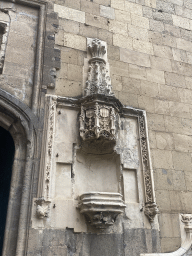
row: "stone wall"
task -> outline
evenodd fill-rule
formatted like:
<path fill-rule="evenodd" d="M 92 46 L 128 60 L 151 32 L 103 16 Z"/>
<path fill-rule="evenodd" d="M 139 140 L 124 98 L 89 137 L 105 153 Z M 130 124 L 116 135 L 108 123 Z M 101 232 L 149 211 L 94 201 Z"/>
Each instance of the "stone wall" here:
<path fill-rule="evenodd" d="M 108 57 L 113 89 L 116 96 L 123 104 L 138 108 L 145 109 L 147 113 L 150 144 L 152 155 L 152 162 L 154 170 L 156 197 L 160 212 L 159 216 L 161 243 L 162 252 L 173 251 L 180 246 L 180 234 L 178 213 L 192 212 L 191 200 L 192 192 L 191 153 L 192 149 L 191 145 L 192 125 L 191 113 L 192 81 L 192 6 L 189 0 L 169 0 L 165 1 L 157 0 L 95 0 L 91 1 L 81 0 L 68 1 L 54 0 L 54 10 L 59 14 L 59 31 L 56 37 L 56 48 L 61 49 L 61 69 L 58 73 L 55 91 L 49 89 L 48 93 L 64 96 L 81 96 L 85 75 L 83 70 L 84 60 L 86 56 L 86 37 L 97 38 L 107 42 L 108 48 Z"/>

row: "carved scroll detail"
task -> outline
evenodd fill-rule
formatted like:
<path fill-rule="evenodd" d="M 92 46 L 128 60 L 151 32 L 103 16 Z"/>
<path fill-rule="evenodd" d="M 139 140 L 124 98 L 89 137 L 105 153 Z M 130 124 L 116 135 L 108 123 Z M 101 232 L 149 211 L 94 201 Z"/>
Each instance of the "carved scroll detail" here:
<path fill-rule="evenodd" d="M 150 222 L 152 222 L 159 211 L 157 206 L 156 203 L 155 201 L 154 203 L 154 193 L 153 188 L 152 177 L 149 160 L 149 155 L 147 143 L 147 137 L 146 133 L 145 120 L 144 115 L 140 116 L 139 117 L 139 125 L 140 139 L 142 156 L 143 168 L 144 179 L 145 187 L 145 209 L 144 211 Z"/>

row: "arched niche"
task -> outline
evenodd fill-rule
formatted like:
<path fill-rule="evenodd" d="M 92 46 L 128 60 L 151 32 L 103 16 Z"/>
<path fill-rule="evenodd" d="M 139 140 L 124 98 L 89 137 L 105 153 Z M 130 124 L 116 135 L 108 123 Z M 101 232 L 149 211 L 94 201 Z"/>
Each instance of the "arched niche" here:
<path fill-rule="evenodd" d="M 38 125 L 38 121 L 29 108 L 13 96 L 1 89 L 0 90 L 0 126 L 2 127 L 10 133 L 14 141 L 15 147 L 15 153 L 13 163 L 8 205 L 4 238 L 4 242 L 2 256 L 8 255 L 12 256 L 19 255 L 23 255 L 25 251 L 26 242 L 29 225 L 31 198 L 30 199 L 33 183 L 34 171 L 37 170 L 36 165 L 38 155 L 36 141 L 37 143 Z"/>

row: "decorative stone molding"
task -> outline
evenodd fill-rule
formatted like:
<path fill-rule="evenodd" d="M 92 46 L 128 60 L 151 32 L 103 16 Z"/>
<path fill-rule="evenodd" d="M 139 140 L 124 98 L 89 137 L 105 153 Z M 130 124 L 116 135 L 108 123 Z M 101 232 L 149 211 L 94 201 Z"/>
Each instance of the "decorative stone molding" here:
<path fill-rule="evenodd" d="M 124 208 L 126 207 L 122 199 L 122 195 L 118 193 L 96 192 L 89 192 L 91 193 L 86 193 L 80 196 L 78 208 L 80 209 L 80 213 L 85 215 L 86 218 L 88 223 L 93 226 L 97 228 L 104 229 L 114 224 L 116 217 L 120 214 L 124 212 Z"/>
<path fill-rule="evenodd" d="M 98 39 L 91 39 L 89 37 L 87 42 L 88 48 L 88 52 L 90 52 L 91 56 L 89 60 L 89 67 L 88 78 L 84 92 L 86 96 L 82 98 L 81 111 L 79 119 L 80 125 L 80 136 L 83 141 L 93 141 L 92 145 L 102 144 L 108 141 L 107 147 L 112 149 L 116 141 L 116 136 L 118 125 L 119 118 L 118 109 L 114 107 L 115 98 L 112 89 L 111 82 L 107 65 L 107 48 L 106 43 Z M 101 95 L 105 96 L 105 101 L 98 100 Z M 88 99 L 92 96 L 97 96 L 94 100 Z M 89 149 L 91 146 L 89 143 Z"/>
<path fill-rule="evenodd" d="M 36 203 L 36 214 L 37 218 L 43 219 L 42 218 L 48 217 L 49 209 L 49 207 L 50 201 L 45 201 L 45 199 L 44 198 L 40 198 L 35 201 Z"/>
<path fill-rule="evenodd" d="M 188 254 L 188 253 L 191 249 L 192 243 L 192 214 L 181 214 L 181 222 L 183 222 L 185 224 L 184 229 L 186 233 L 185 235 L 186 235 L 184 240 L 179 249 L 173 252 L 167 253 L 162 253 L 140 254 L 140 256 L 182 256 L 191 255 L 191 253 Z"/>
<path fill-rule="evenodd" d="M 139 122 L 140 143 L 141 147 L 142 159 L 143 170 L 144 174 L 145 194 L 145 207 L 144 212 L 145 214 L 148 218 L 150 222 L 153 222 L 156 215 L 159 211 L 155 201 L 154 191 L 154 187 L 152 178 L 151 161 L 150 163 L 149 149 L 147 136 L 146 125 L 146 119 L 144 115 L 140 115 L 138 118 Z"/>
<path fill-rule="evenodd" d="M 38 197 L 43 199 L 44 197 L 45 201 L 50 201 L 50 181 L 51 177 L 50 172 L 51 174 L 52 165 L 53 159 L 52 161 L 53 155 L 53 145 L 55 129 L 55 119 L 57 100 L 57 96 L 48 95 L 46 96 L 45 115 L 45 121 L 46 119 L 45 125 L 42 144 L 42 155 L 40 169 L 41 177 L 42 177 L 39 184 L 38 193 Z"/>
<path fill-rule="evenodd" d="M 103 56 L 106 54 L 106 43 L 98 39 L 88 39 L 88 50 L 91 54 L 92 58 L 90 58 L 89 62 L 89 66 L 88 79 L 86 82 L 85 95 L 97 94 L 114 95 L 112 91 L 111 81 L 110 79 L 109 72 L 107 68 L 106 61 Z"/>

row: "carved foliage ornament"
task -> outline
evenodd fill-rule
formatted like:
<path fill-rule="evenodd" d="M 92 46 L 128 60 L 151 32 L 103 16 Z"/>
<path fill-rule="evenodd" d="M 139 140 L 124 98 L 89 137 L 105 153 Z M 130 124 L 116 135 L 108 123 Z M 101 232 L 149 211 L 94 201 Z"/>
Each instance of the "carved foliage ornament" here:
<path fill-rule="evenodd" d="M 104 60 L 104 56 L 106 53 L 106 47 L 103 42 L 97 39 L 93 39 L 91 43 L 88 46 L 88 50 L 91 54 L 92 58 L 90 58 L 89 63 L 89 65 L 88 78 L 86 82 L 85 95 L 98 94 L 113 95 L 112 90 L 111 82 L 105 59 Z"/>
<path fill-rule="evenodd" d="M 80 122 L 80 136 L 84 141 L 89 140 L 97 140 L 100 138 L 112 141 L 116 141 L 116 123 L 118 114 L 114 107 L 112 103 L 105 104 L 101 103 L 97 100 L 94 103 L 89 101 L 89 103 L 85 102 L 81 104 L 81 111 L 79 120 Z M 110 79 L 106 65 L 106 44 L 98 39 L 88 39 L 88 50 L 91 54 L 91 58 L 89 60 L 89 65 L 88 79 L 86 83 L 85 94 L 88 98 L 91 95 L 98 95 L 113 96 L 111 83 Z"/>
<path fill-rule="evenodd" d="M 139 123 L 140 139 L 142 156 L 143 168 L 144 175 L 145 191 L 145 211 L 144 209 L 145 214 L 148 218 L 150 222 L 154 221 L 154 219 L 156 215 L 159 211 L 157 206 L 155 202 L 154 201 L 153 188 L 151 176 L 151 172 L 149 164 L 149 160 L 147 144 L 147 140 L 145 123 L 145 119 L 143 115 L 141 116 L 139 116 Z"/>

